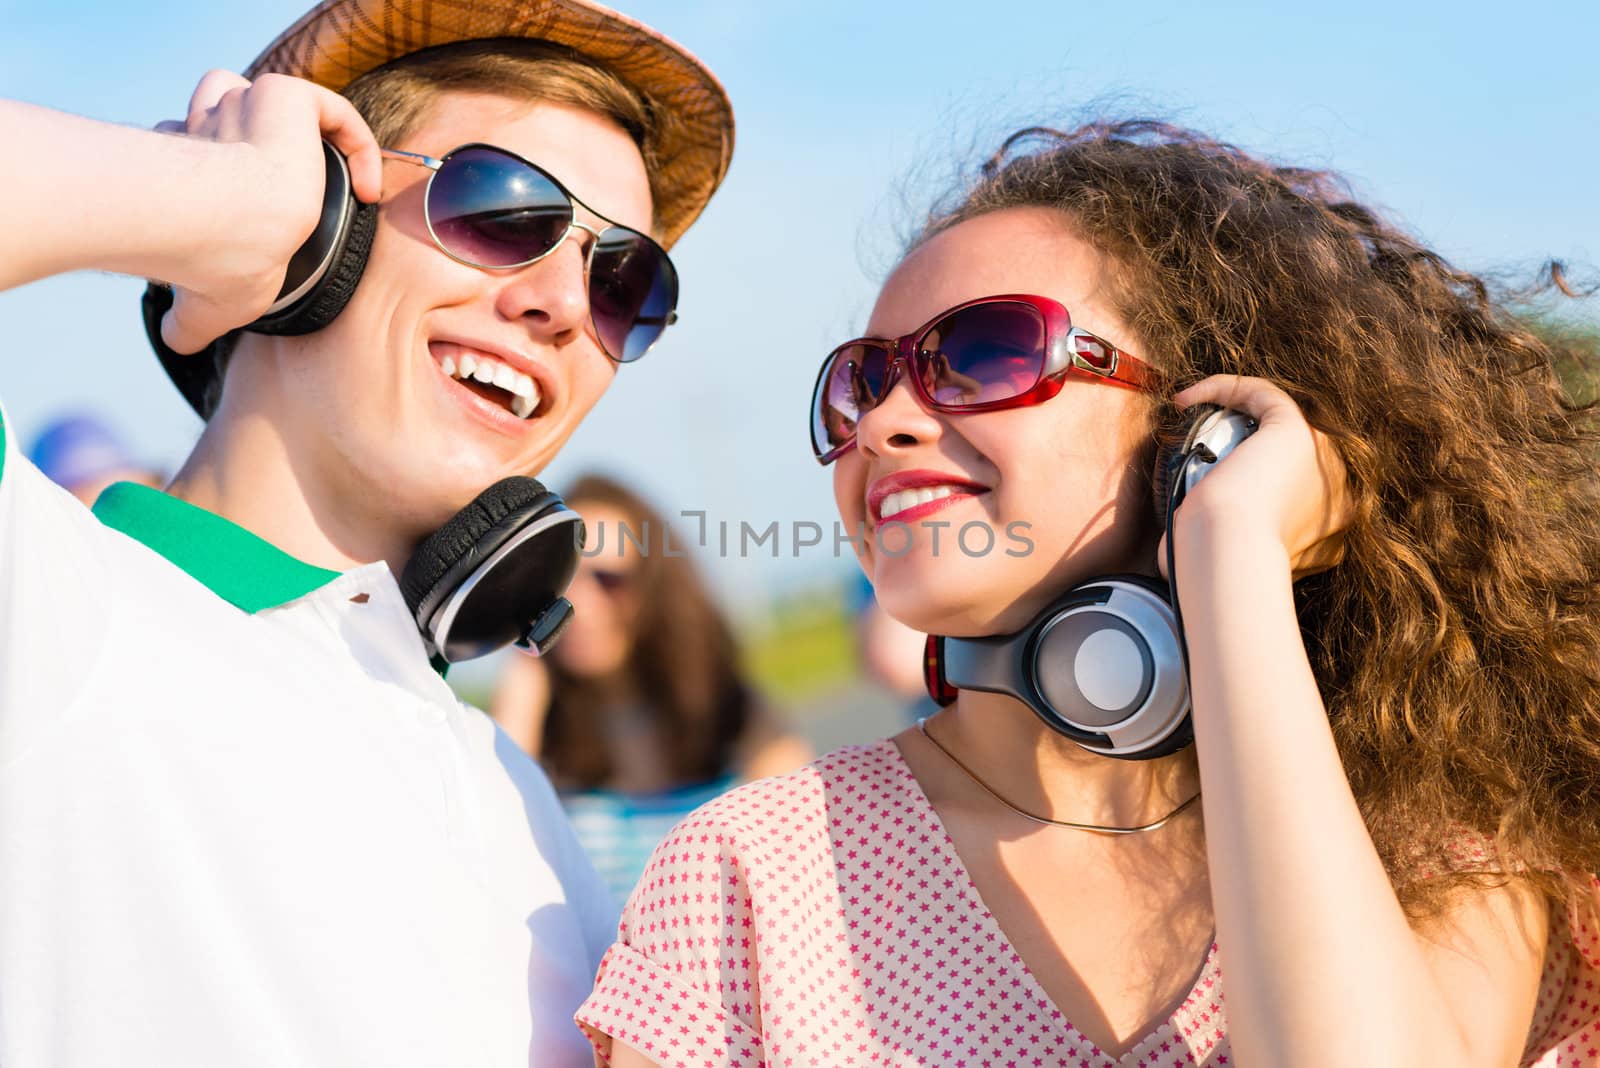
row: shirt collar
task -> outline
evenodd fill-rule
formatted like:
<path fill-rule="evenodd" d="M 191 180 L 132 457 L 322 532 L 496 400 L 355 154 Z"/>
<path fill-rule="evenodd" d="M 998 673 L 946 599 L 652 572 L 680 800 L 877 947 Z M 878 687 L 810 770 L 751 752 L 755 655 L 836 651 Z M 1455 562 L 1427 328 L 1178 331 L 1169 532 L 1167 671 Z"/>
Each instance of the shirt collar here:
<path fill-rule="evenodd" d="M 223 599 L 246 612 L 255 613 L 296 600 L 338 578 L 341 573 L 302 562 L 227 519 L 149 487 L 123 481 L 108 487 L 97 500 L 92 511 L 102 523 L 131 537 L 170 561 Z"/>

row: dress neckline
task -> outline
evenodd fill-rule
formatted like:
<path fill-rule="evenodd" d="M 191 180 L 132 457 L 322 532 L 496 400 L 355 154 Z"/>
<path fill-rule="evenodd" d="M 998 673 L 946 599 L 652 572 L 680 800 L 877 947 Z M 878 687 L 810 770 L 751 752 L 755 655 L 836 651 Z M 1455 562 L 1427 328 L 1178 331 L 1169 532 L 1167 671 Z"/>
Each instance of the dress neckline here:
<path fill-rule="evenodd" d="M 1137 1064 L 1153 1052 L 1160 1053 L 1192 1044 L 1196 1031 L 1212 1032 L 1196 1044 L 1208 1048 L 1225 1037 L 1218 948 L 1214 935 L 1189 990 L 1170 1015 L 1144 1034 L 1120 1056 L 1111 1056 L 1074 1025 L 1050 998 L 1015 945 L 1010 940 L 982 896 L 945 825 L 892 737 L 880 741 L 914 808 L 943 863 L 980 909 L 985 932 L 1009 953 L 1031 1000 L 1049 1007 L 1065 1039 L 1100 1058 L 1103 1065 L 1120 1066 Z"/>

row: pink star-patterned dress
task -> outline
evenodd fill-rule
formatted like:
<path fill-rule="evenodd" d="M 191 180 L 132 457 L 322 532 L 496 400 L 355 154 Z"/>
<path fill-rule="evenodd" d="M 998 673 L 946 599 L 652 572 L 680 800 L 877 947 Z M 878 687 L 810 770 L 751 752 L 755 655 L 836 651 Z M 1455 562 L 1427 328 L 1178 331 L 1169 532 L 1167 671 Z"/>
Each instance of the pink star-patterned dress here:
<path fill-rule="evenodd" d="M 1153 1068 L 1231 1065 L 1218 948 L 1213 944 L 1189 994 L 1173 1014 L 1118 1059 L 1106 1055 L 1055 1008 L 985 907 L 933 808 L 891 740 L 833 752 L 794 774 L 750 784 L 707 804 L 684 820 L 659 846 L 624 912 L 618 937 L 601 964 L 595 988 L 576 1016 L 605 1065 L 613 1036 L 670 1068 L 799 1068 L 936 1065 L 954 1068 Z M 1600 1065 L 1600 942 L 1586 929 L 1575 940 L 1564 919 L 1551 943 L 1524 1066 Z"/>

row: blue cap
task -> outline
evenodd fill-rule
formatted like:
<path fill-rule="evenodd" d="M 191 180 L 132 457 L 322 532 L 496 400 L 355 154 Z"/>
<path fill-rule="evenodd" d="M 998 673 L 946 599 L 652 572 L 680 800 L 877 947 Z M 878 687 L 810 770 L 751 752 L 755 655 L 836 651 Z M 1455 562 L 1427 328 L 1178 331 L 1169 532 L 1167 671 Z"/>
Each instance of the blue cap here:
<path fill-rule="evenodd" d="M 93 416 L 73 415 L 53 421 L 35 439 L 29 451 L 29 459 L 52 481 L 70 490 L 90 480 L 112 472 L 141 467 L 106 424 Z"/>

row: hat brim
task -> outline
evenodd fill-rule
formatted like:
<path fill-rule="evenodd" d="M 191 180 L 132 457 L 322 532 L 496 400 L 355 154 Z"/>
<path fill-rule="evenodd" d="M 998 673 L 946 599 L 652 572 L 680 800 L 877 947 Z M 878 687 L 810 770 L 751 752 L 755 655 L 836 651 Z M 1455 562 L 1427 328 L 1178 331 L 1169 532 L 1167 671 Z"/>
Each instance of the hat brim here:
<path fill-rule="evenodd" d="M 643 24 L 586 0 L 324 0 L 275 39 L 246 69 L 246 78 L 276 72 L 304 78 L 338 92 L 362 75 L 393 60 L 434 46 L 506 36 L 551 41 L 603 63 L 646 95 L 663 114 L 657 141 L 656 212 L 661 241 L 669 248 L 698 217 L 727 172 L 733 146 L 734 122 L 728 94 L 708 68 L 685 49 Z"/>

